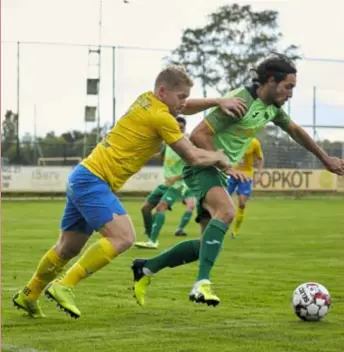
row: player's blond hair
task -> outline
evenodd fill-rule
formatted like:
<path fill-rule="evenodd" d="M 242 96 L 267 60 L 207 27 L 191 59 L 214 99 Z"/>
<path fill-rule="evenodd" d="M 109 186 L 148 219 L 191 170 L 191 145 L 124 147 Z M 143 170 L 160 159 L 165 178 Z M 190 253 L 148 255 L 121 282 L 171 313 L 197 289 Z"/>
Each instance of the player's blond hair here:
<path fill-rule="evenodd" d="M 155 88 L 162 84 L 166 84 L 170 89 L 174 89 L 179 87 L 183 85 L 188 85 L 186 86 L 192 87 L 194 84 L 193 80 L 191 79 L 187 73 L 185 68 L 183 66 L 170 64 L 165 69 L 160 72 L 155 81 Z"/>

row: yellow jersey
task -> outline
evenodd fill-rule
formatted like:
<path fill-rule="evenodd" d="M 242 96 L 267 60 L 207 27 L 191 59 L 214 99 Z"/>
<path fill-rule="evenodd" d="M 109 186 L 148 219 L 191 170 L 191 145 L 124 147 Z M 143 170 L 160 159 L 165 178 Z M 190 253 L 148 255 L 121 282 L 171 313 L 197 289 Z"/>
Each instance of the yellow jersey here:
<path fill-rule="evenodd" d="M 127 112 L 117 123 L 94 149 L 90 155 L 80 163 L 94 174 L 109 184 L 110 188 L 114 191 L 118 191 L 129 178 L 143 167 L 147 161 L 151 159 L 153 155 L 159 151 L 162 141 L 169 145 L 184 137 L 175 118 L 171 115 L 167 106 L 156 98 L 152 92 L 146 92 L 139 96 L 136 101 L 132 104 Z"/>
<path fill-rule="evenodd" d="M 262 150 L 261 145 L 258 139 L 254 138 L 245 153 L 245 154 L 242 159 L 235 167 L 235 169 L 246 173 L 248 176 L 253 177 L 254 171 L 254 162 L 257 157 L 257 159 L 261 159 L 263 158 L 263 154 Z"/>

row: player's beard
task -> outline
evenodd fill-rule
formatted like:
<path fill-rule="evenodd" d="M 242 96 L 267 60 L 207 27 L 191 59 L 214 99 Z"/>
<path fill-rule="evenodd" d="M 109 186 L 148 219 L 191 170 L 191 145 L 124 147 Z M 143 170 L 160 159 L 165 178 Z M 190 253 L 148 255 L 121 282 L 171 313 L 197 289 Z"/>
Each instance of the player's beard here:
<path fill-rule="evenodd" d="M 275 100 L 273 104 L 275 107 L 280 108 L 287 102 L 287 100 L 283 100 L 282 102 Z"/>

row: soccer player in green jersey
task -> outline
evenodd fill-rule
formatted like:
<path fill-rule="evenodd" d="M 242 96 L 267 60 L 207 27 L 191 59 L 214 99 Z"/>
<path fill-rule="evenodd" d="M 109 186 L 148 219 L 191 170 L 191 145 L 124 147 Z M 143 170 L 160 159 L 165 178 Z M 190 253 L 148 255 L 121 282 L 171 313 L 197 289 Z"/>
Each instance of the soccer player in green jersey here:
<path fill-rule="evenodd" d="M 344 160 L 330 156 L 309 136 L 307 132 L 295 123 L 290 118 L 281 108 L 292 95 L 296 82 L 296 75 L 297 71 L 293 63 L 283 55 L 274 54 L 259 64 L 256 70 L 257 76 L 250 87 L 242 87 L 228 93 L 227 96 L 240 98 L 244 100 L 248 110 L 242 119 L 229 119 L 217 108 L 213 109 L 201 123 L 193 131 L 190 139 L 198 147 L 210 150 L 223 149 L 232 164 L 236 164 L 241 158 L 254 137 L 270 122 L 280 127 L 298 143 L 317 157 L 322 163 L 326 169 L 338 175 L 344 175 Z M 187 185 L 195 194 L 197 199 L 197 216 L 196 221 L 200 222 L 202 236 L 200 240 L 195 239 L 179 243 L 159 255 L 149 259 L 135 259 L 132 266 L 134 277 L 134 296 L 140 305 L 144 305 L 144 296 L 152 276 L 162 269 L 168 267 L 174 267 L 199 260 L 199 267 L 197 279 L 189 295 L 189 299 L 198 303 L 204 303 L 215 306 L 220 303 L 220 299 L 213 292 L 210 280 L 210 273 L 220 252 L 225 234 L 235 215 L 235 209 L 232 201 L 226 189 L 226 181 L 216 167 L 209 167 L 185 166 L 184 171 L 184 178 Z"/>
<path fill-rule="evenodd" d="M 185 202 L 186 210 L 182 217 L 175 235 L 180 236 L 186 235 L 183 229 L 189 222 L 191 218 L 195 203 L 195 197 L 188 189 L 183 179 L 183 168 L 185 164 L 184 160 L 168 146 L 164 146 L 160 154 L 164 156 L 164 173 L 165 183 L 158 186 L 150 193 L 141 209 L 145 227 L 145 233 L 150 237 L 148 241 L 135 243 L 135 246 L 141 248 L 158 249 L 158 237 L 165 221 L 165 214 L 167 210 L 171 209 L 174 203 L 181 199 Z M 179 125 L 181 132 L 185 133 L 186 123 L 185 118 L 178 116 L 176 119 Z M 156 209 L 153 221 L 152 211 L 155 207 Z"/>

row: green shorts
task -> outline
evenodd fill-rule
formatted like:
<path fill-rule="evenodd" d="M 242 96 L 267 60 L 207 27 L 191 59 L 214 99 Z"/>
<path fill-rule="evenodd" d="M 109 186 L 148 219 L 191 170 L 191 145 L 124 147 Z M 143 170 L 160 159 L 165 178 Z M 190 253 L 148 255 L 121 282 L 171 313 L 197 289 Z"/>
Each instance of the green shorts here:
<path fill-rule="evenodd" d="M 190 198 L 194 198 L 195 196 L 193 192 L 187 188 L 182 197 L 182 203 L 185 204 L 185 201 Z"/>
<path fill-rule="evenodd" d="M 181 192 L 180 190 L 161 184 L 162 185 L 157 186 L 148 196 L 146 199 L 147 202 L 151 204 L 155 207 L 160 201 L 165 201 L 168 205 L 170 210 L 172 209 L 172 205 L 182 197 Z"/>
<path fill-rule="evenodd" d="M 183 172 L 185 182 L 189 190 L 193 193 L 196 198 L 197 204 L 197 213 L 196 222 L 200 222 L 201 218 L 209 219 L 210 215 L 208 211 L 203 208 L 202 204 L 203 200 L 210 189 L 216 187 L 222 187 L 227 189 L 227 180 L 225 176 L 219 171 L 214 167 L 197 167 L 185 166 Z"/>

